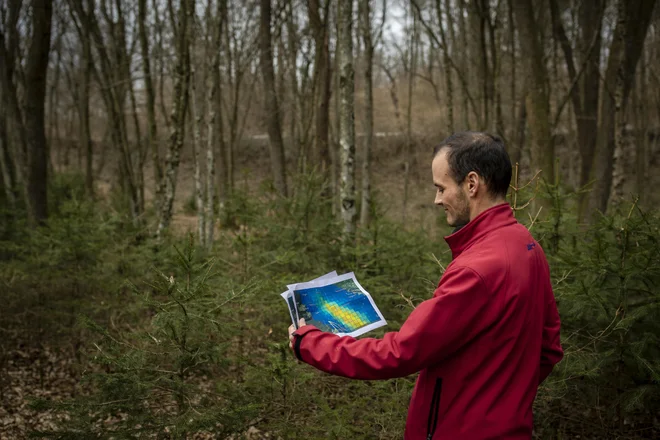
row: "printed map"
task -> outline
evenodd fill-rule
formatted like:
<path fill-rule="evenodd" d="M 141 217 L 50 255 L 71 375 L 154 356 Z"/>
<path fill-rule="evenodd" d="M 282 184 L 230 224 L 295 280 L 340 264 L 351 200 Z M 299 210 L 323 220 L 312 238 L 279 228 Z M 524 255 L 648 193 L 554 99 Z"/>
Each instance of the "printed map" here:
<path fill-rule="evenodd" d="M 358 286 L 352 277 L 329 285 L 299 289 L 294 289 L 294 296 L 299 317 L 305 319 L 307 324 L 313 324 L 321 330 L 338 334 L 349 334 L 365 327 L 375 328 L 377 326 L 384 325 L 384 321 L 368 295 Z M 383 324 L 373 326 L 382 320 Z"/>

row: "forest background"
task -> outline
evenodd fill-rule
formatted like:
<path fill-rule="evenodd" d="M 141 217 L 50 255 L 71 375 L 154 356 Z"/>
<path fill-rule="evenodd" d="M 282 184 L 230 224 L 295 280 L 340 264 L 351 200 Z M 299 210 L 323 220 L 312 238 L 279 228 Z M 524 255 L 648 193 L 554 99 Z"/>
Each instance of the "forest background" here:
<path fill-rule="evenodd" d="M 489 131 L 502 137 L 516 166 L 509 199 L 520 222 L 528 227 L 547 252 L 562 323 L 563 360 L 540 388 L 535 405 L 535 438 L 658 438 L 660 434 L 660 217 L 657 212 L 660 120 L 660 13 L 653 0 L 245 0 L 0 0 L 0 399 L 0 438 L 376 438 L 401 439 L 414 376 L 383 382 L 359 382 L 324 375 L 294 361 L 286 339 L 288 312 L 279 295 L 282 286 L 333 271 L 354 271 L 390 323 L 370 336 L 398 329 L 413 307 L 430 295 L 451 256 L 442 237 L 450 232 L 434 206 L 430 167 L 432 147 L 452 132 L 468 129 Z"/>

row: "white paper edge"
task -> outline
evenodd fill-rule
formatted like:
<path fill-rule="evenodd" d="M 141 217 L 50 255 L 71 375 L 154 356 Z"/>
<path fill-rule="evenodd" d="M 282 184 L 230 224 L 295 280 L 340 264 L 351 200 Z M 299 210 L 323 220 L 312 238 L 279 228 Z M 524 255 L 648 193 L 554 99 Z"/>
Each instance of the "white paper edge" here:
<path fill-rule="evenodd" d="M 355 284 L 366 296 L 379 317 L 378 321 L 374 322 L 349 333 L 334 333 L 339 336 L 350 336 L 355 337 L 377 328 L 387 325 L 386 321 L 370 294 L 365 290 L 357 280 L 353 272 L 350 272 L 345 274 L 336 276 L 313 280 L 309 282 L 292 285 L 288 286 L 292 295 L 294 290 L 301 290 L 311 288 L 327 286 L 333 284 L 350 279 L 352 279 Z M 293 304 L 297 306 L 295 300 Z"/>
<path fill-rule="evenodd" d="M 289 289 L 287 291 L 280 294 L 285 301 L 290 314 L 291 320 L 295 327 L 295 318 L 289 304 L 288 299 L 291 295 L 292 297 L 292 293 Z M 294 308 L 295 306 L 295 300 L 294 302 Z"/>
<path fill-rule="evenodd" d="M 289 302 L 288 301 L 289 297 L 293 296 L 293 290 L 290 289 L 280 294 L 280 295 L 285 301 L 289 310 L 293 325 L 297 328 L 298 326 L 297 324 L 299 319 L 296 305 L 295 300 L 293 302 L 295 310 L 292 311 L 289 306 Z M 338 275 L 335 269 L 333 271 L 312 280 L 311 282 L 319 281 L 328 278 L 335 277 Z M 294 285 L 289 285 L 286 287 L 296 286 Z M 295 311 L 295 316 L 293 314 Z"/>

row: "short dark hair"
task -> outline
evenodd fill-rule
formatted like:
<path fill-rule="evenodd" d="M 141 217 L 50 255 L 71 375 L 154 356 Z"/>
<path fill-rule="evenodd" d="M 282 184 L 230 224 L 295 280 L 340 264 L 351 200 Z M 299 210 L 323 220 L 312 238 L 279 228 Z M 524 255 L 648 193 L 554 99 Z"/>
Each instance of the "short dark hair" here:
<path fill-rule="evenodd" d="M 433 159 L 442 151 L 446 149 L 448 163 L 454 179 L 458 184 L 462 183 L 468 174 L 473 171 L 483 178 L 491 195 L 506 197 L 512 176 L 512 167 L 510 159 L 503 142 L 500 137 L 483 132 L 464 131 L 453 134 L 434 147 Z"/>

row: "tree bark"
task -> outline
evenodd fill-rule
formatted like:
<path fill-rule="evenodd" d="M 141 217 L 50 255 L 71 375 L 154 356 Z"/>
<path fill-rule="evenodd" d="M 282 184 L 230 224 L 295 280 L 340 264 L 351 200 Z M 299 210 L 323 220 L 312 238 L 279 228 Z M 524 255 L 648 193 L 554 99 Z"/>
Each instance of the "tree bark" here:
<path fill-rule="evenodd" d="M 216 170 L 218 190 L 218 195 L 219 211 L 221 215 L 224 211 L 231 188 L 231 182 L 230 177 L 228 147 L 225 141 L 224 117 L 222 94 L 223 90 L 220 72 L 220 57 L 224 50 L 222 42 L 227 28 L 229 26 L 228 21 L 227 0 L 217 0 L 217 21 L 223 25 L 216 27 L 216 40 L 215 49 L 217 58 L 213 58 L 218 64 L 214 67 L 211 75 L 215 89 L 214 102 L 215 113 L 216 117 L 214 134 L 217 140 L 217 161 Z"/>
<path fill-rule="evenodd" d="M 93 197 L 94 192 L 93 153 L 93 146 L 91 137 L 90 118 L 90 112 L 89 105 L 91 78 L 93 66 L 93 59 L 92 59 L 90 27 L 88 22 L 81 23 L 83 39 L 81 39 L 82 51 L 81 63 L 82 65 L 82 80 L 80 86 L 79 107 L 80 129 L 80 144 L 85 150 L 85 187 L 88 195 Z"/>
<path fill-rule="evenodd" d="M 25 79 L 25 125 L 28 150 L 28 164 L 29 174 L 28 179 L 29 209 L 29 216 L 32 222 L 39 224 L 44 222 L 48 216 L 47 195 L 48 173 L 48 160 L 44 121 L 45 111 L 45 99 L 47 79 L 48 62 L 50 47 L 52 12 L 52 0 L 44 0 L 40 2 L 34 2 L 32 9 L 32 38 L 26 62 Z"/>
<path fill-rule="evenodd" d="M 149 45 L 149 34 L 147 29 L 146 20 L 147 13 L 146 8 L 146 0 L 138 0 L 138 33 L 142 62 L 142 68 L 146 97 L 146 103 L 148 132 L 148 142 L 151 155 L 154 177 L 154 183 L 156 187 L 162 180 L 162 168 L 160 158 L 156 118 L 155 107 L 155 94 L 151 70 L 151 61 Z M 157 193 L 153 199 L 158 200 L 160 196 Z"/>
<path fill-rule="evenodd" d="M 543 58 L 543 46 L 538 33 L 538 26 L 535 19 L 533 5 L 531 0 L 514 0 L 514 12 L 517 28 L 519 32 L 524 68 L 525 66 L 528 88 L 527 111 L 530 135 L 531 174 L 534 175 L 538 170 L 542 170 L 542 179 L 549 183 L 554 183 L 554 147 L 550 133 L 549 110 L 549 101 L 547 79 L 547 70 Z"/>
<path fill-rule="evenodd" d="M 287 196 L 287 190 L 285 170 L 284 150 L 281 131 L 280 115 L 276 89 L 273 60 L 271 32 L 271 0 L 260 0 L 260 7 L 261 14 L 260 19 L 260 30 L 259 34 L 260 42 L 261 68 L 264 84 L 266 116 L 270 146 L 271 167 L 275 188 L 279 194 L 285 197 Z"/>
<path fill-rule="evenodd" d="M 177 59 L 174 72 L 174 93 L 169 144 L 164 175 L 164 197 L 160 209 L 160 217 L 157 232 L 159 238 L 169 226 L 172 216 L 172 211 L 175 194 L 178 169 L 181 151 L 185 136 L 185 122 L 189 100 L 188 89 L 190 78 L 190 54 L 188 48 L 187 34 L 190 17 L 194 10 L 195 0 L 181 0 L 178 15 L 178 23 L 175 35 L 176 39 L 176 53 Z"/>
<path fill-rule="evenodd" d="M 2 175 L 4 191 L 10 208 L 12 209 L 16 206 L 15 183 L 15 172 L 13 166 L 13 159 L 10 153 L 9 146 L 6 123 L 6 114 L 5 114 L 4 105 L 0 112 L 0 172 Z"/>
<path fill-rule="evenodd" d="M 408 203 L 408 198 L 410 174 L 410 162 L 412 155 L 412 145 L 413 141 L 412 128 L 412 107 L 414 88 L 414 82 L 416 71 L 418 40 L 417 25 L 417 14 L 411 7 L 412 25 L 412 32 L 410 36 L 409 58 L 408 87 L 408 96 L 406 122 L 406 142 L 404 152 L 404 183 L 403 206 L 402 215 L 403 223 L 406 223 Z"/>
<path fill-rule="evenodd" d="M 512 0 L 507 0 L 507 4 L 509 37 L 510 63 L 511 74 L 510 89 L 510 114 L 512 119 L 511 130 L 509 137 L 509 146 L 520 149 L 521 145 L 517 144 L 516 117 L 516 105 L 518 101 L 516 91 L 516 35 L 513 14 L 513 7 Z M 512 161 L 513 164 L 517 163 Z"/>
<path fill-rule="evenodd" d="M 287 60 L 289 71 L 289 92 L 290 112 L 289 129 L 290 143 L 294 148 L 295 153 L 294 163 L 298 170 L 302 170 L 302 144 L 301 140 L 302 122 L 303 115 L 300 106 L 300 96 L 298 82 L 298 75 L 297 62 L 299 50 L 299 45 L 295 20 L 295 16 L 293 2 L 287 2 L 286 26 L 287 36 Z"/>
<path fill-rule="evenodd" d="M 467 81 L 470 77 L 471 70 L 469 61 L 468 30 L 466 22 L 465 13 L 467 8 L 465 4 L 466 0 L 458 0 L 459 4 L 459 14 L 458 19 L 459 29 L 459 34 L 461 39 L 460 43 L 462 48 L 461 52 L 460 63 L 461 70 Z M 462 87 L 462 94 L 463 100 L 461 108 L 462 112 L 462 117 L 464 129 L 468 130 L 470 126 L 469 109 L 469 101 L 468 88 L 465 86 Z"/>
<path fill-rule="evenodd" d="M 451 135 L 454 131 L 454 112 L 452 71 L 451 68 L 448 41 L 444 28 L 444 24 L 445 22 L 452 35 L 453 31 L 453 21 L 449 4 L 449 0 L 445 0 L 445 7 L 446 21 L 443 21 L 441 4 L 440 0 L 436 0 L 436 10 L 441 39 L 443 44 L 442 50 L 443 52 L 443 64 L 445 77 L 446 95 L 447 122 L 446 125 L 447 135 Z"/>
<path fill-rule="evenodd" d="M 573 49 L 565 33 L 557 0 L 551 0 L 550 9 L 554 35 L 559 42 L 565 57 L 570 82 L 573 86 L 569 92 L 572 105 L 574 110 L 581 164 L 579 180 L 579 186 L 583 187 L 587 185 L 594 155 L 598 122 L 598 110 L 600 75 L 600 68 L 599 64 L 602 41 L 601 33 L 605 4 L 604 0 L 581 2 L 578 15 L 579 27 L 578 49 L 580 70 L 576 69 L 573 53 Z"/>
<path fill-rule="evenodd" d="M 352 243 L 355 235 L 356 208 L 355 203 L 355 138 L 354 115 L 354 80 L 353 57 L 352 24 L 353 1 L 339 1 L 338 6 L 337 50 L 339 65 L 339 88 L 340 104 L 339 137 L 341 160 L 341 176 L 340 187 L 341 213 L 344 225 L 343 232 L 345 243 Z"/>
<path fill-rule="evenodd" d="M 314 82 L 314 100 L 316 104 L 315 111 L 315 160 L 323 173 L 327 173 L 331 165 L 329 147 L 329 116 L 330 94 L 330 83 L 331 79 L 328 22 L 328 11 L 331 0 L 327 0 L 322 8 L 318 0 L 308 0 L 308 6 L 309 20 L 315 43 Z"/>
<path fill-rule="evenodd" d="M 206 243 L 205 205 L 204 202 L 204 190 L 202 185 L 201 160 L 201 127 L 203 123 L 204 111 L 200 111 L 197 106 L 196 85 L 198 78 L 196 74 L 197 70 L 197 65 L 191 67 L 190 96 L 191 101 L 190 105 L 193 127 L 193 151 L 194 173 L 195 198 L 197 214 L 198 233 L 200 246 L 205 247 Z M 190 50 L 194 53 L 195 46 L 193 32 L 190 32 Z"/>
<path fill-rule="evenodd" d="M 638 2 L 631 2 L 620 0 L 617 7 L 618 11 L 618 16 L 613 38 L 609 51 L 609 57 L 603 85 L 603 95 L 600 101 L 599 118 L 599 123 L 593 167 L 591 175 L 596 181 L 592 192 L 583 207 L 582 215 L 591 220 L 597 210 L 606 212 L 610 195 L 614 165 L 615 133 L 618 127 L 619 131 L 623 129 L 623 120 L 622 116 L 632 84 L 637 63 L 640 56 L 655 4 L 655 0 L 642 0 Z"/>
<path fill-rule="evenodd" d="M 359 5 L 360 24 L 361 26 L 360 32 L 364 47 L 364 65 L 365 109 L 364 119 L 365 131 L 362 159 L 361 194 L 360 225 L 367 228 L 370 220 L 371 204 L 371 156 L 373 141 L 374 110 L 373 105 L 373 66 L 374 44 L 372 39 L 371 16 L 371 11 L 370 0 L 360 0 Z"/>
<path fill-rule="evenodd" d="M 212 247 L 214 238 L 215 212 L 216 144 L 220 144 L 220 162 L 224 165 L 223 157 L 224 153 L 222 132 L 222 108 L 220 92 L 220 52 L 222 33 L 222 27 L 224 23 L 222 11 L 223 1 L 217 1 L 214 30 L 212 34 L 211 50 L 212 54 L 209 67 L 210 73 L 209 77 L 211 82 L 207 96 L 207 104 L 209 115 L 207 133 L 206 168 L 206 206 L 205 210 L 206 222 L 206 244 L 208 249 Z M 220 213 L 224 208 L 226 186 L 221 186 L 220 191 Z M 226 177 L 226 172 L 223 168 L 222 172 Z M 208 3 L 210 9 L 211 1 Z"/>
<path fill-rule="evenodd" d="M 86 11 L 82 0 L 69 0 L 69 4 L 81 23 L 88 25 L 98 56 L 101 68 L 96 68 L 92 63 L 92 73 L 99 83 L 102 97 L 107 111 L 110 125 L 110 135 L 114 145 L 118 146 L 120 153 L 119 158 L 120 182 L 129 199 L 131 216 L 136 224 L 142 214 L 139 189 L 140 185 L 140 175 L 136 173 L 133 164 L 133 150 L 129 144 L 124 108 L 126 91 L 125 81 L 131 79 L 125 40 L 125 24 L 119 8 L 119 22 L 115 23 L 103 3 L 100 9 L 110 33 L 115 37 L 108 42 L 104 41 L 102 30 L 96 18 L 96 8 L 93 0 L 86 0 Z M 79 34 L 83 33 L 79 27 Z"/>
<path fill-rule="evenodd" d="M 14 0 L 9 3 L 8 15 L 6 28 L 8 32 L 7 37 L 0 26 L 0 89 L 2 93 L 2 103 L 7 112 L 7 131 L 6 144 L 7 152 L 11 152 L 14 145 L 13 154 L 8 154 L 9 158 L 13 155 L 16 184 L 21 190 L 21 194 L 26 206 L 29 206 L 30 200 L 28 192 L 28 158 L 27 138 L 22 109 L 17 96 L 17 84 L 15 70 L 15 56 L 18 51 L 18 32 L 16 28 L 19 18 L 21 5 L 20 1 Z"/>
<path fill-rule="evenodd" d="M 641 54 L 640 67 L 633 98 L 633 103 L 635 110 L 635 121 L 636 161 L 635 172 L 636 176 L 635 183 L 635 191 L 640 199 L 640 204 L 644 204 L 646 201 L 647 194 L 644 190 L 644 185 L 647 180 L 649 157 L 649 141 L 647 133 L 647 127 L 649 127 L 649 114 L 647 102 L 645 98 L 645 94 L 648 86 L 647 75 L 647 53 L 645 48 Z"/>

